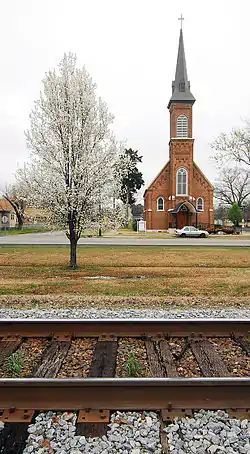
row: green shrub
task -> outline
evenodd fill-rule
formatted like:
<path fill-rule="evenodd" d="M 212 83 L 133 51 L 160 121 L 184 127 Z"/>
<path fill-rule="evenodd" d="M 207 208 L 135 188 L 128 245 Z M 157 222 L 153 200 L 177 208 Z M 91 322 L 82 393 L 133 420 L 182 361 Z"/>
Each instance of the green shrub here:
<path fill-rule="evenodd" d="M 24 356 L 24 352 L 18 351 L 9 356 L 7 359 L 7 367 L 9 372 L 14 375 L 20 376 L 23 366 L 25 357 Z"/>
<path fill-rule="evenodd" d="M 134 352 L 131 352 L 129 355 L 125 364 L 125 370 L 128 377 L 136 377 L 140 376 L 141 372 L 141 368 L 140 364 L 136 361 Z"/>
<path fill-rule="evenodd" d="M 134 219 L 132 219 L 129 224 L 129 228 L 134 231 L 137 231 L 137 221 Z"/>
<path fill-rule="evenodd" d="M 234 226 L 238 227 L 240 222 L 241 222 L 243 217 L 243 213 L 241 207 L 236 203 L 234 203 L 231 207 L 228 213 L 228 218 L 233 222 Z"/>

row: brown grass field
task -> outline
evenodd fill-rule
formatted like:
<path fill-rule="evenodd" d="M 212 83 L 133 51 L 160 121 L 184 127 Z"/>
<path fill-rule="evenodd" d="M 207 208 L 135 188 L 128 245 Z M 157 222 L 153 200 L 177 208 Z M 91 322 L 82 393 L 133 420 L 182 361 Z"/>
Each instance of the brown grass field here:
<path fill-rule="evenodd" d="M 250 248 L 206 247 L 99 247 L 78 247 L 78 268 L 75 272 L 68 268 L 69 252 L 69 247 L 17 246 L 2 246 L 0 250 L 0 295 L 49 295 L 102 296 L 139 297 L 214 297 L 218 298 L 233 297 L 248 297 L 250 293 Z M 100 279 L 88 280 L 88 276 L 100 276 L 115 277 L 116 279 Z"/>

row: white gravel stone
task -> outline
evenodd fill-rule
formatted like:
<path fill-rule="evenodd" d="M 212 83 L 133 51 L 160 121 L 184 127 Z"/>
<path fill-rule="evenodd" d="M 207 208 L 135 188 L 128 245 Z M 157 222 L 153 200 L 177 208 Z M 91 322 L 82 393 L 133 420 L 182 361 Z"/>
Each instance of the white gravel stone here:
<path fill-rule="evenodd" d="M 189 418 L 175 419 L 174 423 L 165 428 L 168 438 L 171 454 L 196 454 L 202 454 L 206 453 L 213 454 L 250 454 L 250 440 L 249 436 L 250 426 L 250 422 L 247 420 L 242 421 L 234 419 L 230 419 L 227 413 L 223 411 L 209 411 L 201 410 L 194 415 L 194 418 Z"/>
<path fill-rule="evenodd" d="M 52 319 L 56 318 L 63 319 L 92 319 L 107 318 L 112 319 L 119 318 L 123 319 L 130 318 L 151 318 L 174 319 L 209 318 L 235 318 L 250 319 L 250 309 L 242 308 L 204 308 L 187 309 L 185 310 L 176 309 L 172 306 L 168 309 L 133 309 L 127 308 L 105 309 L 106 308 L 98 309 L 93 308 L 85 309 L 79 309 L 67 308 L 61 309 L 36 309 L 24 310 L 8 308 L 0 308 L 0 318 L 4 319 L 17 318 L 23 318 Z"/>
<path fill-rule="evenodd" d="M 49 452 L 50 447 L 55 454 L 81 454 L 85 453 L 94 454 L 161 454 L 160 436 L 159 434 L 160 424 L 156 413 L 150 412 L 144 414 L 136 412 L 118 412 L 112 415 L 107 434 L 100 438 L 87 438 L 75 435 L 76 425 L 76 415 L 71 413 L 69 418 L 68 413 L 58 414 L 50 412 L 46 413 L 40 413 L 37 417 L 35 423 L 29 429 L 30 434 L 23 454 L 33 453 L 35 454 Z M 39 438 L 39 443 L 36 442 L 36 427 Z M 53 438 L 50 437 L 53 430 Z M 46 442 L 46 448 L 42 447 Z M 43 430 L 41 437 L 41 426 Z M 63 420 L 63 424 L 59 423 Z"/>

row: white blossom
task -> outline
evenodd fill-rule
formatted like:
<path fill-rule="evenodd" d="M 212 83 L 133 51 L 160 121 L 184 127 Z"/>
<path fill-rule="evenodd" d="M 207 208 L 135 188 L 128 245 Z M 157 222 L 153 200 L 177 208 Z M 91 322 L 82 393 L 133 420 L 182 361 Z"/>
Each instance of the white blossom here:
<path fill-rule="evenodd" d="M 105 207 L 110 204 L 112 188 L 114 180 L 114 164 L 117 160 L 117 145 L 110 128 L 114 118 L 108 111 L 106 103 L 96 95 L 96 87 L 85 68 L 76 69 L 76 57 L 71 54 L 65 56 L 59 65 L 58 70 L 48 71 L 43 82 L 43 90 L 40 94 L 40 99 L 36 101 L 30 116 L 30 128 L 26 133 L 27 144 L 31 152 L 31 158 L 28 164 L 17 172 L 17 180 L 29 193 L 29 197 L 33 205 L 47 209 L 51 222 L 64 229 L 71 243 L 71 267 L 76 263 L 74 256 L 77 242 L 83 230 L 96 222 L 100 203 Z"/>

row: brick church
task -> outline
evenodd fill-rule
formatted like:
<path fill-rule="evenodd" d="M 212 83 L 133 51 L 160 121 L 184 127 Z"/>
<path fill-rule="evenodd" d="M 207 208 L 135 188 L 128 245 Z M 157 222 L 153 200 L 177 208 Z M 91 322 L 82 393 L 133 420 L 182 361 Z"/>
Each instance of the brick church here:
<path fill-rule="evenodd" d="M 172 95 L 168 104 L 168 108 L 170 113 L 170 127 L 169 160 L 144 193 L 144 218 L 146 222 L 146 228 L 150 231 L 167 230 L 170 228 L 181 228 L 186 225 L 201 226 L 205 227 L 214 223 L 213 200 L 213 187 L 206 177 L 193 160 L 193 155 L 194 139 L 192 133 L 192 110 L 195 99 L 190 90 L 190 83 L 188 80 L 184 48 L 182 28 L 180 31 L 178 55 L 176 68 L 175 79 L 172 84 Z"/>

